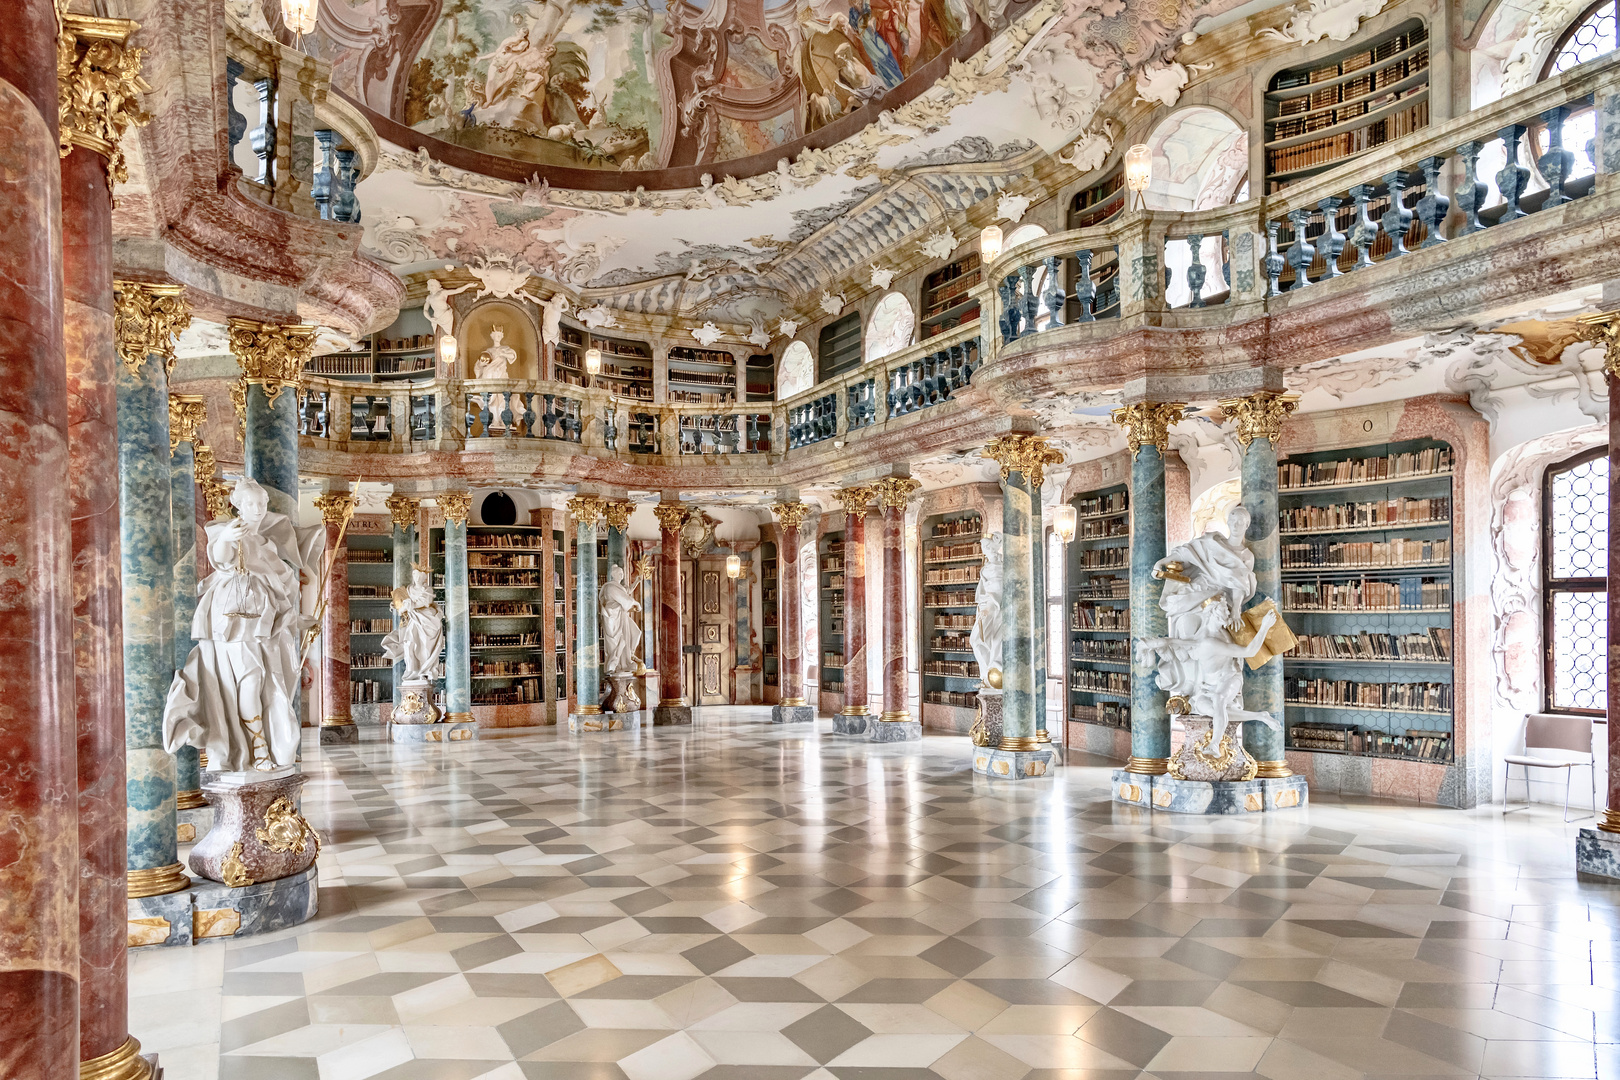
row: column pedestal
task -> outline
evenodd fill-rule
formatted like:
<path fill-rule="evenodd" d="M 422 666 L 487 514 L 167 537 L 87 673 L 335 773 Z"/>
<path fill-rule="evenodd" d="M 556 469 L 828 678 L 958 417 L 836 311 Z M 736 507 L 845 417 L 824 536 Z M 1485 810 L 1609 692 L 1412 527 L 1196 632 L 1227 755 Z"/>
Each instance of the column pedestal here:
<path fill-rule="evenodd" d="M 816 709 L 801 700 L 796 703 L 780 703 L 772 707 L 771 718 L 771 723 L 810 723 L 816 719 Z"/>
<path fill-rule="evenodd" d="M 691 725 L 693 721 L 692 707 L 682 704 L 664 704 L 660 703 L 653 711 L 652 726 L 668 726 Z"/>
<path fill-rule="evenodd" d="M 1043 746 L 1032 750 L 1011 750 L 999 748 L 975 748 L 973 759 L 973 772 L 996 779 L 1034 779 L 1048 777 L 1055 768 L 1057 755 L 1055 750 Z"/>
<path fill-rule="evenodd" d="M 833 716 L 833 734 L 864 738 L 868 737 L 870 730 L 874 725 L 874 720 L 864 709 L 858 713 L 852 713 L 847 709 Z M 846 670 L 846 685 L 848 676 Z"/>
<path fill-rule="evenodd" d="M 892 719 L 881 717 L 870 725 L 869 738 L 874 743 L 920 741 L 923 737 L 921 721 L 912 718 L 905 712 Z"/>

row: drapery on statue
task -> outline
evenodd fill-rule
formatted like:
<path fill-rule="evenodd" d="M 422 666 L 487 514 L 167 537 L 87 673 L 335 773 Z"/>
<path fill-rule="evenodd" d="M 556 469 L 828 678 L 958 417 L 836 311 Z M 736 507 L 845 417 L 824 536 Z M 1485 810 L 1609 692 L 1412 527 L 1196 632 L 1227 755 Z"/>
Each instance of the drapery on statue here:
<path fill-rule="evenodd" d="M 1000 689 L 1002 682 L 1003 648 L 1006 629 L 1003 614 L 1004 567 L 1003 562 L 1003 538 L 998 532 L 982 537 L 980 544 L 984 557 L 975 593 L 976 617 L 969 635 L 971 647 L 978 665 L 980 677 L 985 686 Z"/>
<path fill-rule="evenodd" d="M 413 565 L 411 585 L 392 590 L 392 606 L 399 616 L 399 622 L 382 640 L 384 654 L 392 661 L 405 663 L 403 682 L 431 682 L 444 676 L 444 663 L 439 659 L 445 643 L 444 618 L 441 608 L 435 603 L 430 570 Z"/>
<path fill-rule="evenodd" d="M 198 642 L 171 684 L 164 715 L 164 748 L 171 753 L 188 744 L 206 751 L 212 768 L 224 772 L 272 771 L 295 764 L 300 736 L 298 704 L 302 636 L 314 621 L 300 611 L 300 573 L 318 571 L 325 526 L 297 529 L 285 515 L 268 511 L 268 494 L 257 482 L 244 478 L 237 483 L 230 500 L 241 516 L 207 525 L 207 554 L 215 570 L 201 583 L 190 635 Z"/>
<path fill-rule="evenodd" d="M 489 348 L 481 354 L 475 364 L 475 379 L 507 379 L 511 377 L 510 368 L 518 359 L 516 350 L 504 343 L 504 328 L 498 325 L 491 328 L 490 333 L 491 343 Z"/>
<path fill-rule="evenodd" d="M 1293 638 L 1270 599 L 1247 612 L 1241 609 L 1257 588 L 1252 555 L 1242 540 L 1251 516 L 1241 505 L 1228 513 L 1228 535 L 1212 531 L 1176 547 L 1153 567 L 1152 574 L 1165 582 L 1159 605 L 1167 614 L 1169 637 L 1140 639 L 1136 644 L 1138 662 L 1155 663 L 1158 688 L 1171 696 L 1171 713 L 1189 718 L 1182 722 L 1191 731 L 1190 721 L 1207 717 L 1210 731 L 1191 750 L 1207 763 L 1219 762 L 1224 771 L 1238 751 L 1226 746 L 1226 727 L 1233 722 L 1254 721 L 1276 729 L 1279 721 L 1270 714 L 1241 708 L 1243 661 L 1256 669 L 1292 646 Z M 1206 747 L 1215 747 L 1215 755 L 1203 753 Z"/>
<path fill-rule="evenodd" d="M 636 669 L 636 648 L 643 636 L 631 613 L 641 607 L 633 594 L 631 585 L 626 584 L 624 567 L 612 566 L 608 573 L 608 581 L 600 587 L 599 603 L 601 634 L 605 655 L 605 671 L 609 674 L 630 674 Z"/>

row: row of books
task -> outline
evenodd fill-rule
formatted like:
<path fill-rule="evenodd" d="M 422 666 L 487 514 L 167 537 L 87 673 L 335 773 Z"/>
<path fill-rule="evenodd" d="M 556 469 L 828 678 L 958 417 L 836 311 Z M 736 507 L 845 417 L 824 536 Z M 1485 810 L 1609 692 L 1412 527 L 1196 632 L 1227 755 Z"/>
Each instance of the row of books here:
<path fill-rule="evenodd" d="M 1092 540 L 1125 537 L 1129 535 L 1129 521 L 1123 517 L 1116 518 L 1083 520 L 1078 523 L 1077 537 L 1082 540 Z"/>
<path fill-rule="evenodd" d="M 391 685 L 375 680 L 368 680 L 351 681 L 351 704 L 370 704 L 391 699 L 392 690 Z"/>
<path fill-rule="evenodd" d="M 1107 701 L 1092 703 L 1071 703 L 1068 715 L 1071 721 L 1128 729 L 1130 725 L 1130 707 L 1128 703 Z"/>
<path fill-rule="evenodd" d="M 735 366 L 736 360 L 732 353 L 715 350 L 706 350 L 683 346 L 671 348 L 669 355 L 669 359 L 678 363 L 691 363 L 730 367 Z"/>
<path fill-rule="evenodd" d="M 1083 639 L 1070 644 L 1070 656 L 1071 660 L 1119 663 L 1129 663 L 1130 657 L 1129 642 L 1125 640 L 1109 639 Z"/>
<path fill-rule="evenodd" d="M 1429 577 L 1403 577 L 1393 581 L 1349 581 L 1345 582 L 1283 583 L 1281 599 L 1283 608 L 1292 611 L 1394 611 L 1444 608 L 1451 604 L 1451 585 L 1448 579 Z"/>
<path fill-rule="evenodd" d="M 1128 565 L 1129 551 L 1125 546 L 1087 549 L 1080 552 L 1078 563 L 1081 569 L 1123 568 Z"/>
<path fill-rule="evenodd" d="M 735 395 L 730 393 L 722 394 L 707 393 L 692 391 L 680 391 L 672 389 L 667 394 L 668 402 L 679 404 L 728 405 L 735 404 Z"/>
<path fill-rule="evenodd" d="M 924 702 L 931 704 L 943 705 L 961 708 L 977 708 L 978 702 L 978 691 L 929 690 L 924 692 Z"/>
<path fill-rule="evenodd" d="M 378 549 L 368 549 L 350 548 L 347 555 L 347 561 L 352 564 L 356 563 L 367 564 L 381 564 L 392 563 L 393 557 L 391 552 Z"/>
<path fill-rule="evenodd" d="M 1345 725 L 1297 724 L 1289 727 L 1287 745 L 1291 748 L 1341 751 L 1351 753 L 1434 761 L 1451 761 L 1451 733 L 1410 729 L 1403 735 L 1373 730 L 1363 730 Z"/>
<path fill-rule="evenodd" d="M 484 548 L 527 548 L 539 550 L 543 547 L 545 539 L 543 535 L 535 533 L 503 534 L 488 534 L 479 533 L 468 535 L 466 545 L 469 550 Z M 442 543 L 434 554 L 443 555 Z"/>
<path fill-rule="evenodd" d="M 823 652 L 822 657 L 822 667 L 828 667 L 841 668 L 844 662 L 842 654 L 838 652 Z"/>
<path fill-rule="evenodd" d="M 671 371 L 670 384 L 686 384 L 725 387 L 735 387 L 735 375 L 731 373 L 714 373 L 681 371 L 677 372 Z M 674 378 L 677 373 L 680 378 Z"/>
<path fill-rule="evenodd" d="M 350 632 L 356 634 L 385 634 L 391 631 L 393 627 L 392 619 L 384 618 L 382 619 L 356 619 L 350 621 Z"/>
<path fill-rule="evenodd" d="M 1098 671 L 1089 669 L 1078 669 L 1070 673 L 1069 686 L 1071 690 L 1110 693 L 1129 696 L 1131 691 L 1131 679 L 1128 673 Z"/>
<path fill-rule="evenodd" d="M 1098 599 L 1125 599 L 1129 597 L 1129 582 L 1127 578 L 1111 575 L 1099 575 L 1090 578 L 1085 586 L 1075 591 L 1074 595 L 1081 598 Z"/>
<path fill-rule="evenodd" d="M 1130 627 L 1130 612 L 1128 607 L 1098 607 L 1094 604 L 1076 603 L 1071 612 L 1070 630 L 1111 630 L 1128 631 Z"/>
<path fill-rule="evenodd" d="M 935 635 L 930 640 L 930 647 L 933 651 L 944 652 L 972 652 L 969 635 Z"/>
<path fill-rule="evenodd" d="M 1295 146 L 1267 151 L 1267 171 L 1271 174 L 1285 173 L 1335 163 L 1347 157 L 1367 151 L 1427 126 L 1429 117 L 1427 86 L 1418 86 L 1401 94 L 1397 101 L 1424 94 L 1409 107 L 1350 131 Z"/>
<path fill-rule="evenodd" d="M 976 564 L 951 568 L 930 569 L 925 571 L 924 584 L 929 586 L 975 584 L 979 581 L 981 567 Z"/>
<path fill-rule="evenodd" d="M 1453 467 L 1453 454 L 1450 448 L 1441 447 L 1384 456 L 1298 464 L 1279 464 L 1279 488 L 1285 490 L 1321 486 L 1400 479 L 1432 475 L 1449 474 Z"/>
<path fill-rule="evenodd" d="M 962 543 L 934 546 L 928 551 L 925 563 L 944 562 L 979 557 L 983 554 L 978 543 Z"/>
<path fill-rule="evenodd" d="M 1345 71 L 1361 70 L 1363 74 L 1315 90 L 1310 93 L 1281 100 L 1278 104 L 1279 117 L 1274 122 L 1273 139 L 1281 139 L 1331 126 L 1336 122 L 1364 114 L 1370 101 L 1356 101 L 1426 70 L 1429 65 L 1429 51 L 1425 48 L 1394 62 L 1375 69 L 1362 65 Z M 1376 102 L 1384 99 L 1378 96 L 1369 100 Z"/>
<path fill-rule="evenodd" d="M 495 634 L 469 634 L 470 647 L 515 647 L 538 646 L 542 644 L 541 633 L 529 633 Z"/>
<path fill-rule="evenodd" d="M 1363 661 L 1410 661 L 1449 662 L 1451 658 L 1452 631 L 1448 628 L 1434 627 L 1425 632 L 1397 634 L 1358 632 L 1354 634 L 1316 635 L 1300 635 L 1294 648 L 1286 654 L 1289 658 L 1332 659 Z"/>
<path fill-rule="evenodd" d="M 375 585 L 356 585 L 350 584 L 348 594 L 350 599 L 373 599 L 386 598 L 391 595 L 391 587 Z"/>
<path fill-rule="evenodd" d="M 471 696 L 471 703 L 475 705 L 502 705 L 536 703 L 544 701 L 544 688 L 537 677 L 532 676 L 515 682 L 508 686 L 492 688 L 482 688 Z"/>
<path fill-rule="evenodd" d="M 538 586 L 542 583 L 540 574 L 530 571 L 486 571 L 470 570 L 468 574 L 469 586 L 520 587 Z"/>
<path fill-rule="evenodd" d="M 544 669 L 540 663 L 533 661 L 503 661 L 472 662 L 470 670 L 472 675 L 507 676 L 544 674 Z"/>
<path fill-rule="evenodd" d="M 976 615 L 964 614 L 936 614 L 933 618 L 933 627 L 937 630 L 971 630 L 976 622 Z"/>
<path fill-rule="evenodd" d="M 469 569 L 537 569 L 543 565 L 540 556 L 521 554 L 480 554 L 474 558 L 469 556 Z"/>
<path fill-rule="evenodd" d="M 305 366 L 305 370 L 311 374 L 320 375 L 353 374 L 372 374 L 372 358 L 368 356 L 347 356 L 325 355 L 311 359 Z"/>
<path fill-rule="evenodd" d="M 527 602 L 503 601 L 475 602 L 470 605 L 470 615 L 479 616 L 527 617 L 533 617 L 539 614 L 534 604 Z"/>
<path fill-rule="evenodd" d="M 937 523 L 932 527 L 931 538 L 979 536 L 982 528 L 980 517 L 975 516 Z"/>
<path fill-rule="evenodd" d="M 1295 705 L 1326 705 L 1402 711 L 1443 713 L 1450 712 L 1453 706 L 1453 685 L 1443 682 L 1381 683 L 1350 680 L 1284 676 L 1285 703 Z"/>
<path fill-rule="evenodd" d="M 837 556 L 824 556 L 822 562 L 822 572 L 836 571 L 840 571 L 844 569 L 844 564 L 842 558 Z"/>
<path fill-rule="evenodd" d="M 1345 528 L 1360 528 L 1394 524 L 1436 524 L 1449 522 L 1451 514 L 1451 501 L 1449 497 L 1403 498 L 1377 501 L 1305 506 L 1284 508 L 1280 514 L 1280 528 L 1282 532 Z"/>
<path fill-rule="evenodd" d="M 923 605 L 931 607 L 976 607 L 974 591 L 944 590 L 925 590 L 923 594 Z"/>
<path fill-rule="evenodd" d="M 1117 491 L 1105 495 L 1083 498 L 1075 504 L 1077 515 L 1082 518 L 1121 513 L 1128 508 L 1127 492 Z"/>
<path fill-rule="evenodd" d="M 391 669 L 394 663 L 384 653 L 362 653 L 351 654 L 350 663 L 351 670 L 360 669 Z"/>
<path fill-rule="evenodd" d="M 827 590 L 842 590 L 845 586 L 845 578 L 843 573 L 839 572 L 829 576 L 826 586 Z"/>
<path fill-rule="evenodd" d="M 978 678 L 980 673 L 977 662 L 970 660 L 928 660 L 923 663 L 923 674 L 939 676 L 967 678 Z"/>
<path fill-rule="evenodd" d="M 963 302 L 972 288 L 980 282 L 980 271 L 974 270 L 951 280 L 934 290 L 929 301 L 924 310 L 923 318 L 927 319 Z"/>
<path fill-rule="evenodd" d="M 1321 567 L 1395 567 L 1413 565 L 1430 565 L 1449 561 L 1451 557 L 1450 539 L 1400 539 L 1360 542 L 1298 541 L 1281 545 L 1281 566 L 1286 569 L 1309 569 Z"/>

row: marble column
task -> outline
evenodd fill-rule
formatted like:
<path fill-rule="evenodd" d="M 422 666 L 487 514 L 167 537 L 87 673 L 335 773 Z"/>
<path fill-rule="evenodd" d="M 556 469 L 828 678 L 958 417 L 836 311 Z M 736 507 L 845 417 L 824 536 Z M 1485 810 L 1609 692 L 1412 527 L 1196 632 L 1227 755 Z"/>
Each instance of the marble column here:
<path fill-rule="evenodd" d="M 445 519 L 445 606 L 447 625 L 445 691 L 446 723 L 471 723 L 470 616 L 468 580 L 467 524 L 472 498 L 468 492 L 445 492 L 436 497 Z M 549 559 L 542 573 L 542 581 L 549 580 Z"/>
<path fill-rule="evenodd" d="M 629 547 L 628 532 L 629 519 L 635 508 L 633 502 L 609 501 L 604 503 L 604 517 L 607 560 L 610 574 L 613 566 L 625 570 L 627 582 L 629 579 L 629 568 L 628 551 Z"/>
<path fill-rule="evenodd" d="M 117 404 L 126 758 L 128 882 L 131 897 L 156 895 L 186 888 L 190 884 L 177 857 L 176 762 L 162 745 L 163 712 L 175 668 L 174 620 L 175 616 L 168 397 L 165 349 L 169 341 L 153 329 L 154 320 L 165 319 L 183 327 L 183 287 L 118 283 L 118 321 L 121 361 L 117 371 Z"/>
<path fill-rule="evenodd" d="M 201 396 L 169 394 L 170 421 L 170 492 L 174 603 L 174 661 L 176 669 L 183 668 L 195 643 L 191 630 L 198 600 L 196 505 L 196 441 L 202 423 L 206 420 L 206 401 Z M 201 776 L 199 749 L 185 745 L 176 751 L 176 810 L 200 809 L 207 805 L 200 790 Z"/>
<path fill-rule="evenodd" d="M 410 586 L 413 562 L 416 558 L 416 525 L 420 500 L 396 492 L 384 501 L 393 525 L 392 586 L 396 589 Z M 397 660 L 392 664 L 391 687 L 391 699 L 393 707 L 398 708 L 401 702 L 405 668 L 403 660 Z M 394 629 L 399 628 L 400 616 L 398 610 L 390 610 L 391 624 Z"/>
<path fill-rule="evenodd" d="M 110 1078 L 143 1077 L 149 1073 L 127 1025 L 127 830 L 124 807 L 126 776 L 122 641 L 116 413 L 117 339 L 112 271 L 111 183 L 125 175 L 115 145 L 101 136 L 122 130 L 132 119 L 126 112 L 83 112 L 73 104 L 60 114 L 68 154 L 61 161 L 63 311 L 62 319 L 66 366 L 69 468 L 63 479 L 71 513 L 74 695 L 77 717 L 78 827 L 78 1058 L 82 1065 Z M 66 101 L 82 102 L 81 94 L 116 77 L 108 67 L 139 71 L 139 58 L 123 46 L 136 24 L 120 20 L 90 20 L 70 14 L 63 19 L 64 64 L 58 72 Z M 92 41 L 99 41 L 99 63 L 88 54 Z M 50 235 L 48 222 L 30 225 L 41 235 Z M 0 1072 L 12 1076 L 8 1059 Z"/>
<path fill-rule="evenodd" d="M 569 499 L 567 507 L 575 527 L 576 558 L 575 573 L 575 605 L 576 619 L 575 664 L 576 710 L 570 721 L 570 729 L 577 729 L 574 717 L 593 717 L 601 715 L 601 662 L 598 607 L 597 531 L 605 509 L 604 501 L 597 495 L 581 494 Z M 603 730 L 599 725 L 589 730 Z"/>
<path fill-rule="evenodd" d="M 1054 751 L 1038 742 L 1036 708 L 1036 630 L 1035 561 L 1039 555 L 1033 530 L 1039 518 L 1037 494 L 1044 480 L 1044 466 L 1063 462 L 1063 454 L 1047 446 L 1044 437 L 1014 433 L 994 440 L 982 453 L 1002 465 L 1003 507 L 1003 614 L 1005 621 L 1002 680 L 1003 725 L 999 748 L 975 748 L 973 763 L 975 772 L 1008 779 L 1022 779 L 1047 775 L 1057 759 Z"/>
<path fill-rule="evenodd" d="M 1033 685 L 1037 742 L 1044 744 L 1051 743 L 1047 725 L 1047 689 L 1048 665 L 1046 562 L 1046 543 L 1041 485 L 1035 485 L 1032 490 L 1030 535 L 1031 540 L 1032 588 L 1034 627 L 1033 653 L 1034 677 Z"/>
<path fill-rule="evenodd" d="M 778 563 L 779 571 L 778 596 L 779 704 L 772 707 L 772 722 L 814 722 L 816 710 L 806 702 L 804 695 L 804 670 L 801 609 L 800 554 L 800 528 L 809 513 L 809 505 L 796 501 L 786 501 L 773 505 L 779 524 Z"/>
<path fill-rule="evenodd" d="M 876 482 L 874 489 L 881 511 L 883 565 L 882 606 L 882 684 L 883 706 L 879 725 L 873 729 L 873 741 L 902 741 L 921 740 L 921 723 L 909 712 L 908 703 L 904 553 L 904 521 L 908 499 L 921 486 L 917 480 L 900 477 L 887 477 Z"/>
<path fill-rule="evenodd" d="M 1256 591 L 1247 606 L 1253 608 L 1271 599 L 1280 609 L 1281 582 L 1277 463 L 1277 445 L 1285 417 L 1295 409 L 1298 395 L 1262 391 L 1249 397 L 1222 401 L 1222 408 L 1235 423 L 1235 434 L 1242 450 L 1240 466 L 1241 503 L 1251 516 L 1245 540 L 1254 557 Z M 1243 724 L 1243 748 L 1258 762 L 1258 778 L 1281 778 L 1293 775 L 1284 753 L 1284 674 L 1281 659 L 1275 659 L 1256 670 L 1243 664 L 1243 708 L 1268 713 L 1278 721 L 1278 731 L 1257 723 Z"/>
<path fill-rule="evenodd" d="M 681 608 L 680 563 L 680 534 L 689 510 L 681 504 L 661 502 L 653 508 L 660 525 L 661 545 L 659 567 L 659 601 L 657 651 L 660 691 L 660 702 L 654 710 L 654 726 L 692 723 L 691 707 L 685 703 Z"/>
<path fill-rule="evenodd" d="M 234 318 L 229 321 L 230 348 L 241 367 L 245 405 L 243 413 L 245 475 L 264 486 L 269 497 L 268 509 L 298 521 L 298 477 L 297 388 L 313 347 L 316 327 L 299 324 L 268 324 Z"/>
<path fill-rule="evenodd" d="M 866 515 L 873 494 L 870 487 L 854 487 L 840 490 L 836 495 L 844 508 L 844 572 L 844 706 L 834 721 L 834 733 L 866 737 L 869 731 L 867 631 L 866 580 Z"/>
<path fill-rule="evenodd" d="M 76 1075 L 80 1060 L 78 882 L 80 872 L 75 754 L 74 628 L 71 499 L 64 497 L 64 479 L 70 474 L 69 411 L 62 329 L 61 175 L 57 135 L 56 11 L 50 0 L 22 0 L 7 7 L 6 35 L 0 49 L 0 205 L 0 246 L 7 271 L 0 278 L 0 343 L 6 375 L 0 383 L 0 421 L 8 435 L 0 456 L 0 658 L 0 835 L 6 854 L 0 869 L 0 1072 L 10 1080 L 58 1080 Z"/>
<path fill-rule="evenodd" d="M 345 533 L 358 501 L 347 489 L 347 481 L 338 481 L 341 487 L 318 496 L 314 501 L 321 513 L 325 530 L 327 569 L 321 627 L 322 643 L 322 687 L 323 711 L 320 721 L 320 740 L 322 745 L 354 744 L 360 742 L 358 729 L 352 717 L 351 698 L 351 646 L 348 563 Z"/>
<path fill-rule="evenodd" d="M 1171 732 L 1167 693 L 1157 688 L 1154 662 L 1140 658 L 1136 644 L 1143 638 L 1167 636 L 1167 615 L 1159 604 L 1164 582 L 1151 573 L 1167 552 L 1165 455 L 1169 448 L 1169 426 L 1182 420 L 1182 404 L 1141 402 L 1115 410 L 1113 420 L 1124 428 L 1132 460 L 1129 496 L 1131 531 L 1129 583 L 1130 593 L 1131 718 L 1130 725 L 1131 750 L 1125 771 L 1142 775 L 1166 774 L 1171 754 Z"/>

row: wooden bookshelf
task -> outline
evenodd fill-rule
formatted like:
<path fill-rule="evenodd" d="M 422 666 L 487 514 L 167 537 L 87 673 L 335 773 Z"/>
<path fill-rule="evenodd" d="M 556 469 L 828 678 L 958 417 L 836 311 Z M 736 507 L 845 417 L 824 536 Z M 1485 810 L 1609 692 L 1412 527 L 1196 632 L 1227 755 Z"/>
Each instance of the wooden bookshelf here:
<path fill-rule="evenodd" d="M 817 543 L 818 572 L 819 628 L 818 687 L 821 711 L 836 712 L 843 704 L 843 663 L 846 611 L 844 531 L 824 533 Z"/>
<path fill-rule="evenodd" d="M 519 526 L 467 526 L 467 545 L 471 706 L 537 706 L 542 714 L 548 701 L 555 660 L 543 649 L 544 590 L 553 586 L 551 550 L 541 529 Z M 444 529 L 431 530 L 432 560 L 437 600 L 444 603 L 445 569 Z"/>
<path fill-rule="evenodd" d="M 737 391 L 736 359 L 730 352 L 681 346 L 669 349 L 667 364 L 668 401 L 675 403 L 726 405 L 735 404 Z"/>
<path fill-rule="evenodd" d="M 1307 68 L 1288 69 L 1273 76 L 1266 94 L 1266 133 L 1265 152 L 1268 192 L 1272 193 L 1391 140 L 1428 126 L 1429 48 L 1427 30 L 1419 20 L 1410 20 L 1372 42 Z"/>
<path fill-rule="evenodd" d="M 1129 731 L 1131 684 L 1129 629 L 1130 524 L 1128 487 L 1121 484 L 1078 494 L 1071 502 L 1077 513 L 1076 536 L 1067 547 L 1065 722 L 1066 744 L 1075 748 L 1089 745 L 1080 725 L 1089 724 Z"/>
<path fill-rule="evenodd" d="M 923 520 L 921 548 L 921 594 L 925 602 L 920 624 L 922 711 L 925 727 L 968 733 L 976 717 L 978 692 L 983 678 L 968 640 L 978 614 L 974 600 L 983 558 L 980 542 L 983 536 L 983 518 L 977 510 L 965 510 L 932 516 Z"/>
<path fill-rule="evenodd" d="M 860 366 L 863 361 L 862 340 L 862 319 L 860 311 L 853 311 L 824 326 L 819 333 L 817 349 L 817 381 L 821 382 Z"/>
<path fill-rule="evenodd" d="M 922 326 L 921 337 L 925 339 L 945 332 L 979 317 L 979 303 L 969 295 L 972 288 L 982 281 L 982 269 L 979 254 L 973 253 L 929 274 L 925 279 L 922 291 Z"/>
<path fill-rule="evenodd" d="M 778 545 L 771 540 L 760 544 L 761 572 L 761 621 L 760 632 L 764 696 L 764 704 L 780 703 L 781 640 L 779 623 L 780 611 Z"/>
<path fill-rule="evenodd" d="M 1127 195 L 1122 168 L 1116 168 L 1113 172 L 1091 187 L 1076 194 L 1071 201 L 1067 217 L 1067 227 L 1072 230 L 1103 224 L 1111 220 L 1124 209 Z"/>
<path fill-rule="evenodd" d="M 403 379 L 431 379 L 437 375 L 437 344 L 432 334 L 384 336 L 394 332 L 386 331 L 370 335 L 363 350 L 315 356 L 305 363 L 304 370 L 308 374 L 346 381 L 385 382 Z"/>
<path fill-rule="evenodd" d="M 600 372 L 595 376 L 587 376 L 587 382 L 596 389 L 608 390 L 619 397 L 649 402 L 653 401 L 653 356 L 651 346 L 645 342 L 589 334 L 589 347 L 598 348 L 602 354 Z"/>
<path fill-rule="evenodd" d="M 584 388 L 588 383 L 584 368 L 584 355 L 589 346 L 587 332 L 582 328 L 563 323 L 560 327 L 560 340 L 553 350 L 550 376 L 551 380 Z"/>
<path fill-rule="evenodd" d="M 776 377 L 776 359 L 771 353 L 749 355 L 745 368 L 746 378 L 745 394 L 747 403 L 764 402 L 771 402 L 775 401 Z"/>
<path fill-rule="evenodd" d="M 350 693 L 351 711 L 357 723 L 380 723 L 380 704 L 392 703 L 393 665 L 382 656 L 382 641 L 392 624 L 391 592 L 393 587 L 393 538 L 391 534 L 367 535 L 350 534 L 345 537 L 349 587 L 350 653 Z"/>

